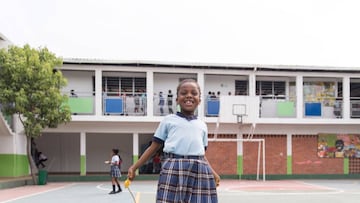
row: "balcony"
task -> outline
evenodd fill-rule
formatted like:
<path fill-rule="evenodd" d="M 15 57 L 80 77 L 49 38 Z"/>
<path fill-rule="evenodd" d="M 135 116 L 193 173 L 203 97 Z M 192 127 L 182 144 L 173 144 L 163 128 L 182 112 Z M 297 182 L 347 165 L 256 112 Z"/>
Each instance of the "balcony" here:
<path fill-rule="evenodd" d="M 102 97 L 101 116 L 147 116 L 147 110 L 148 106 L 146 93 L 132 93 L 119 95 L 113 92 L 104 93 Z M 285 96 L 267 96 L 260 96 L 259 103 L 246 103 L 246 108 L 253 109 L 258 109 L 258 113 L 255 112 L 253 119 L 280 118 L 296 119 L 296 103 L 295 98 L 288 98 Z M 339 97 L 329 97 L 313 100 L 304 97 L 303 108 L 303 114 L 302 118 L 309 119 L 343 119 L 343 99 Z M 75 95 L 69 95 L 68 103 L 70 107 L 71 111 L 74 116 L 82 115 L 95 116 L 95 97 L 93 92 L 81 92 Z M 165 116 L 169 114 L 174 113 L 178 110 L 174 98 L 170 105 L 168 105 L 167 96 L 168 95 L 164 94 L 162 103 L 158 95 L 153 96 L 153 115 L 149 116 Z M 203 104 L 204 112 L 204 117 L 219 117 L 221 106 L 220 98 L 207 98 Z M 360 118 L 360 98 L 351 97 L 350 104 L 350 119 L 356 119 Z M 222 103 L 226 100 L 232 101 L 237 96 L 223 96 Z M 245 98 L 251 98 L 248 96 L 241 96 Z M 11 122 L 10 117 L 6 117 Z M 226 110 L 231 111 L 230 107 Z M 252 105 L 257 105 L 256 107 Z"/>
<path fill-rule="evenodd" d="M 128 94 L 125 93 L 121 95 L 105 94 L 103 96 L 103 114 L 106 115 L 131 116 L 146 116 L 147 114 L 147 98 L 146 93 L 142 93 Z"/>
<path fill-rule="evenodd" d="M 329 119 L 334 118 L 339 119 L 343 117 L 343 112 L 342 107 L 343 105 L 342 98 L 326 97 L 324 98 L 316 100 L 318 101 L 311 100 L 305 101 L 303 105 L 304 105 L 304 117 L 307 118 L 322 118 Z"/>
<path fill-rule="evenodd" d="M 284 95 L 273 96 L 271 95 L 267 95 L 265 96 L 261 96 L 260 99 L 260 118 L 295 118 L 296 116 L 296 105 L 295 98 L 288 98 Z"/>

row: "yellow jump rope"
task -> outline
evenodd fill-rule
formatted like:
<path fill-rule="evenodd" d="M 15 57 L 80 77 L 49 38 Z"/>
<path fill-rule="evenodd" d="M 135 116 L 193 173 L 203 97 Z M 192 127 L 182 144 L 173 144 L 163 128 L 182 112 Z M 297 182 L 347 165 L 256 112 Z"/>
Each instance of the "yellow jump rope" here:
<path fill-rule="evenodd" d="M 128 188 L 128 190 L 131 195 L 133 199 L 134 203 L 138 203 L 137 202 L 134 195 L 131 190 L 129 186 L 130 186 L 131 182 L 129 179 L 126 179 L 124 183 L 124 186 L 127 190 Z"/>

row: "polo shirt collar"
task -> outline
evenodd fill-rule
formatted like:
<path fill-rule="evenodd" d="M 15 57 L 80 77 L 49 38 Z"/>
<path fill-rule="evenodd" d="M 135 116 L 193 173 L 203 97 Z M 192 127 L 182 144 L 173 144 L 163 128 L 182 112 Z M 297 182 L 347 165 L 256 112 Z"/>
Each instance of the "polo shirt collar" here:
<path fill-rule="evenodd" d="M 177 112 L 176 115 L 181 117 L 184 118 L 189 121 L 194 120 L 198 119 L 197 118 L 197 116 L 196 115 L 192 115 L 188 116 L 184 114 L 181 112 Z"/>

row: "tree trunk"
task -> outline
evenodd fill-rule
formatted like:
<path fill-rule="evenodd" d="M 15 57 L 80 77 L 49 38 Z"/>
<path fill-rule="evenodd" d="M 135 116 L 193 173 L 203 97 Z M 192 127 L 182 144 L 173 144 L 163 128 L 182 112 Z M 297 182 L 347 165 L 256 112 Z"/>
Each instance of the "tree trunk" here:
<path fill-rule="evenodd" d="M 35 162 L 31 153 L 31 148 L 32 144 L 31 142 L 31 138 L 30 136 L 26 136 L 27 138 L 27 153 L 28 161 L 30 168 L 30 170 L 32 178 L 34 185 L 37 185 L 38 183 L 38 182 L 36 174 L 38 173 L 38 170 Z M 33 156 L 37 156 L 36 154 Z"/>

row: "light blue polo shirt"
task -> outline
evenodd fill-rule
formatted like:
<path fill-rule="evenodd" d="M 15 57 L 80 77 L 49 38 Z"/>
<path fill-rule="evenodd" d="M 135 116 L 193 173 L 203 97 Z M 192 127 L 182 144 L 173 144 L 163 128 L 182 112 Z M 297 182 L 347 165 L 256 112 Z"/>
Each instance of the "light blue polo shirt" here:
<path fill-rule="evenodd" d="M 164 147 L 163 151 L 167 153 L 171 153 L 179 155 L 191 155 L 198 156 L 205 155 L 205 149 L 208 144 L 208 133 L 206 124 L 201 120 L 195 117 L 187 118 L 180 113 L 176 114 L 171 114 L 165 117 L 160 123 L 154 135 L 154 141 L 159 142 L 164 141 Z"/>

